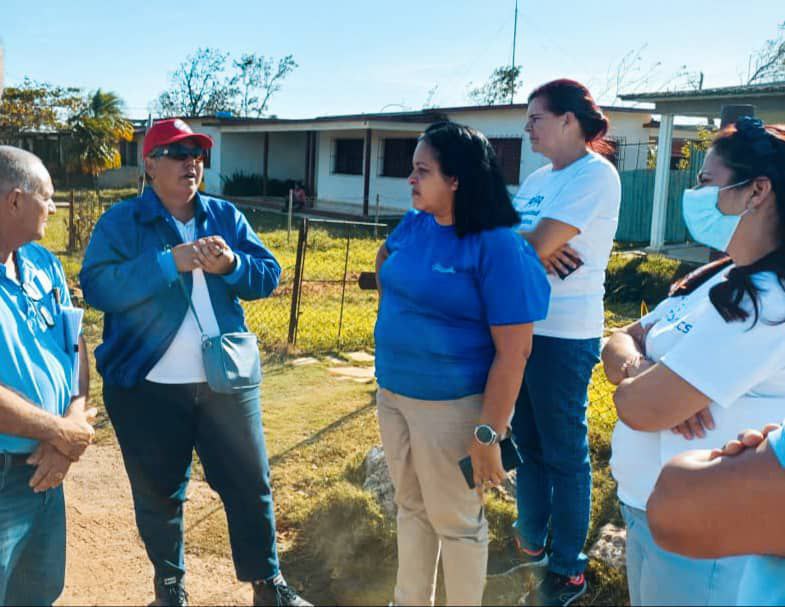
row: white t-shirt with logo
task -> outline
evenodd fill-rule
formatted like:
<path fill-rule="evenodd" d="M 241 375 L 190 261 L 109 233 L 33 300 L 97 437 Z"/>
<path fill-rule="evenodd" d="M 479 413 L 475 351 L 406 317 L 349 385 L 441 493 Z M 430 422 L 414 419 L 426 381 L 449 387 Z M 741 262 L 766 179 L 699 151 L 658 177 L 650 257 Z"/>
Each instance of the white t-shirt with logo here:
<path fill-rule="evenodd" d="M 148 381 L 165 384 L 201 383 L 207 381 L 202 355 L 202 335 L 189 305 L 183 321 L 168 349 L 146 377 Z M 191 299 L 207 336 L 215 337 L 221 334 L 210 298 L 203 269 L 194 269 L 192 273 L 193 284 Z M 193 242 L 195 238 L 195 218 L 184 224 L 176 219 L 173 219 L 183 242 Z"/>
<path fill-rule="evenodd" d="M 576 339 L 585 339 L 603 336 L 604 310 L 603 303 L 605 274 L 617 227 L 621 195 L 620 179 L 614 166 L 600 155 L 591 152 L 561 170 L 554 170 L 550 163 L 528 176 L 513 200 L 521 219 L 518 230 L 522 232 L 533 231 L 542 218 L 557 220 L 577 228 L 581 232 L 568 242 L 585 262 L 582 266 L 563 280 L 553 275 L 548 276 L 551 286 L 550 306 L 547 318 L 534 324 L 534 333 L 542 336 Z"/>
<path fill-rule="evenodd" d="M 645 328 L 651 326 L 645 343 L 647 357 L 666 366 L 711 400 L 710 409 L 716 425 L 715 430 L 708 430 L 705 437 L 688 440 L 668 430 L 653 432 L 635 431 L 619 420 L 613 433 L 611 467 L 617 483 L 619 499 L 629 506 L 644 510 L 662 467 L 673 457 L 687 450 L 717 448 L 747 428 L 759 429 L 769 423 L 776 423 L 785 417 L 785 323 L 775 324 L 785 319 L 785 293 L 772 272 L 754 275 L 754 281 L 764 291 L 760 293 L 760 320 L 753 326 L 753 315 L 744 321 L 725 322 L 709 299 L 709 289 L 728 276 L 726 268 L 687 296 L 667 298 L 640 321 Z M 741 306 L 752 312 L 751 302 L 747 296 Z"/>

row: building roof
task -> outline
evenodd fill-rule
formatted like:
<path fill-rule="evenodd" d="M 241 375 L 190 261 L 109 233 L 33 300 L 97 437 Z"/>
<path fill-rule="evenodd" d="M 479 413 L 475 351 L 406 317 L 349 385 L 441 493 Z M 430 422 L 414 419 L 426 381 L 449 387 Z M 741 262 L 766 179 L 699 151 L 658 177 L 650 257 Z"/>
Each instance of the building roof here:
<path fill-rule="evenodd" d="M 657 102 L 662 101 L 717 98 L 730 100 L 736 97 L 759 97 L 785 95 L 785 81 L 776 82 L 704 89 L 696 89 L 666 92 L 633 93 L 619 95 L 620 99 L 626 101 Z"/>
<path fill-rule="evenodd" d="M 274 125 L 291 124 L 358 121 L 373 122 L 396 122 L 429 123 L 444 119 L 450 113 L 475 111 L 479 112 L 492 111 L 516 111 L 525 112 L 529 104 L 522 103 L 518 104 L 504 104 L 484 106 L 460 106 L 431 108 L 413 111 L 369 113 L 318 116 L 314 118 L 292 119 L 270 118 L 249 118 L 214 116 L 193 117 L 189 118 L 202 120 L 205 125 L 221 126 L 240 125 Z M 646 109 L 620 106 L 601 106 L 605 112 L 625 112 L 643 114 L 651 114 L 650 110 Z"/>

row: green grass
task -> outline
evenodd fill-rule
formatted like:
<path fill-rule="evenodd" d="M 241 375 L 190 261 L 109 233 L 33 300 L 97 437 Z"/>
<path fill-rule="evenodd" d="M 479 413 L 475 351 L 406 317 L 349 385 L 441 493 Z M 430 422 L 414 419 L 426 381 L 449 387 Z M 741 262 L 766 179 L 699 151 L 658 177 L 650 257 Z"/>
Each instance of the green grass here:
<path fill-rule="evenodd" d="M 137 188 L 115 188 L 113 189 L 101 189 L 101 200 L 107 202 L 114 202 L 137 195 Z M 70 200 L 71 190 L 67 188 L 55 190 L 54 201 L 57 203 L 67 202 Z M 81 189 L 74 189 L 75 198 L 78 202 L 89 190 Z"/>
<path fill-rule="evenodd" d="M 304 589 L 311 600 L 326 604 L 386 604 L 391 598 L 396 565 L 395 530 L 393 522 L 384 518 L 376 501 L 361 489 L 363 458 L 372 446 L 381 443 L 373 404 L 374 386 L 341 381 L 329 374 L 325 364 L 299 367 L 279 363 L 266 371 L 263 402 L 265 428 L 272 467 L 277 519 L 284 571 L 293 583 Z M 610 433 L 616 420 L 611 401 L 612 389 L 598 366 L 592 381 L 589 419 L 594 488 L 590 542 L 594 541 L 601 526 L 608 522 L 620 523 L 614 484 L 609 473 Z M 230 557 L 225 516 L 219 507 L 188 512 L 187 533 L 189 550 Z M 627 599 L 624 577 L 593 561 L 589 568 L 592 604 L 619 604 Z M 507 540 L 515 514 L 514 504 L 495 492 L 490 492 L 486 504 L 490 526 L 491 554 L 498 553 Z M 529 581 L 523 574 L 489 582 L 485 598 L 487 604 L 514 604 Z"/>
<path fill-rule="evenodd" d="M 671 285 L 676 279 L 685 275 L 697 266 L 687 262 L 682 262 L 659 255 L 651 254 L 647 255 L 632 253 L 621 252 L 612 255 L 608 267 L 606 285 L 606 301 L 613 302 L 626 302 L 639 303 L 643 301 L 652 306 L 667 297 Z"/>

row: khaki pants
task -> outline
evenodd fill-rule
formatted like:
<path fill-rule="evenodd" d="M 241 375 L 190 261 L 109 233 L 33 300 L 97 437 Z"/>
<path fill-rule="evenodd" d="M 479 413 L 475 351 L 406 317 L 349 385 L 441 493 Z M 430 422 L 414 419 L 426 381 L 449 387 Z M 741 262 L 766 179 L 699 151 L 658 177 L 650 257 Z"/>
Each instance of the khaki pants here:
<path fill-rule="evenodd" d="M 395 500 L 398 507 L 398 572 L 394 598 L 396 605 L 433 605 L 440 552 L 442 561 L 448 605 L 479 605 L 482 599 L 486 574 L 488 547 L 488 530 L 480 494 L 468 488 L 457 462 L 467 455 L 482 408 L 481 394 L 450 401 L 427 401 L 409 398 L 379 388 L 377 395 L 378 414 L 384 451 L 395 489 Z"/>

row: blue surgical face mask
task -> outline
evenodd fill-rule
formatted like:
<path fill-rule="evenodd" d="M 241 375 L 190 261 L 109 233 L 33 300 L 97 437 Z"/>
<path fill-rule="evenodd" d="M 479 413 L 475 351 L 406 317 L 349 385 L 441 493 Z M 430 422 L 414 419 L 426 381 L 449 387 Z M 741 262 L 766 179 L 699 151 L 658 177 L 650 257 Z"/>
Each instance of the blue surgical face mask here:
<path fill-rule="evenodd" d="M 700 187 L 685 190 L 682 199 L 684 220 L 691 235 L 697 242 L 721 251 L 726 251 L 729 244 L 743 216 L 747 213 L 749 208 L 739 215 L 726 215 L 718 208 L 719 196 L 721 191 L 738 187 L 750 182 L 746 180 L 741 182 L 723 187 L 711 186 Z"/>

